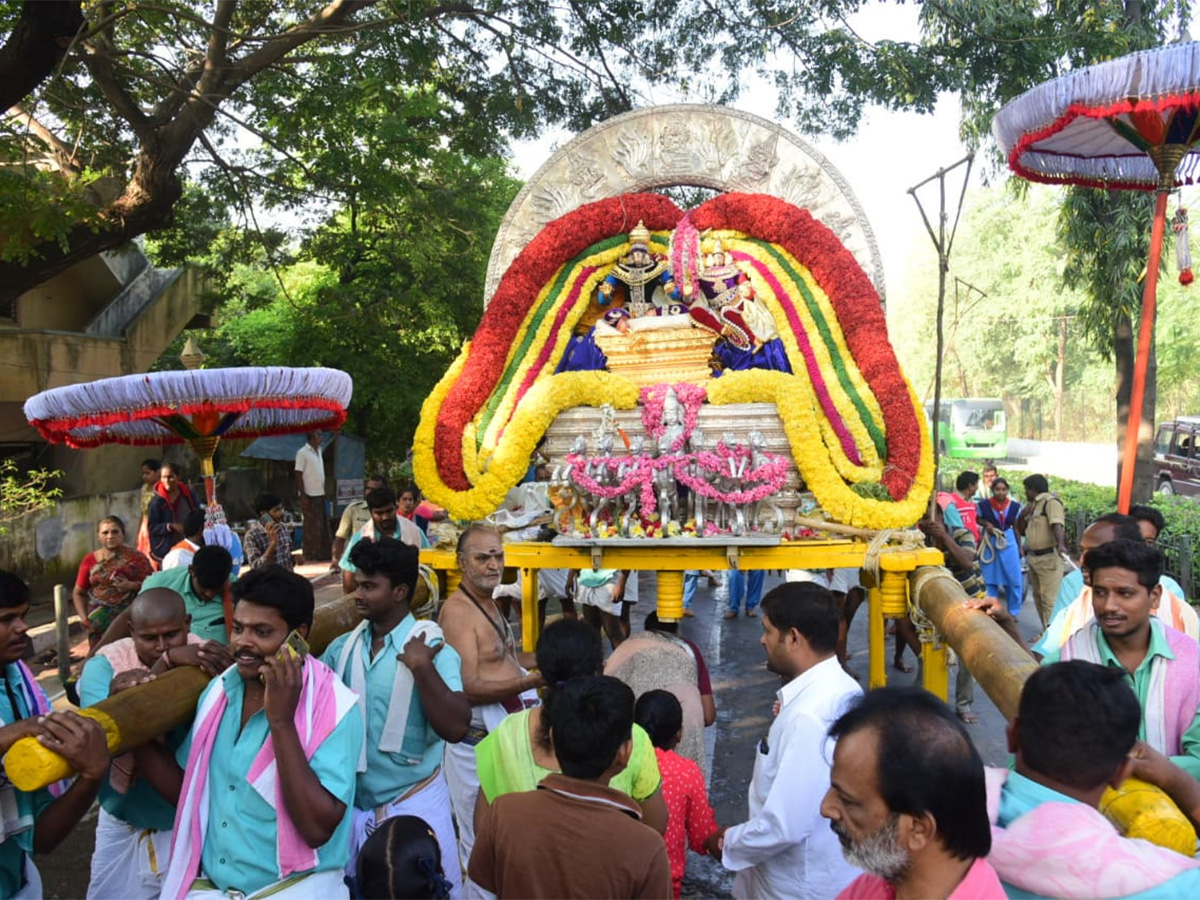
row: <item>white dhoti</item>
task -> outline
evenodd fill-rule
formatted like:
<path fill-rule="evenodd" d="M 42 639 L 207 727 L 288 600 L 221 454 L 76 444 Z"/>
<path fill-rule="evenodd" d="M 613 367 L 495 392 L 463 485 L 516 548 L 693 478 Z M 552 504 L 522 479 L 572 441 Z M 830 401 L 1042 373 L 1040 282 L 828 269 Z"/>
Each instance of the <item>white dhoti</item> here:
<path fill-rule="evenodd" d="M 98 812 L 95 848 L 91 863 L 91 875 L 86 896 L 90 900 L 154 900 L 159 897 L 162 879 L 169 856 L 172 832 L 139 829 L 112 815 L 102 808 Z"/>
<path fill-rule="evenodd" d="M 462 896 L 462 872 L 452 816 L 450 795 L 444 774 L 439 770 L 420 789 L 391 802 L 369 810 L 354 809 L 349 874 L 355 875 L 358 855 L 369 836 L 388 819 L 406 815 L 420 817 L 434 831 L 441 851 L 441 863 L 444 876 L 451 885 L 450 898 L 457 900 Z"/>
<path fill-rule="evenodd" d="M 12 895 L 12 900 L 43 900 L 43 888 L 40 873 L 30 857 L 26 854 L 24 867 L 25 883 L 17 892 Z"/>
<path fill-rule="evenodd" d="M 257 900 L 269 897 L 273 900 L 349 900 L 349 891 L 344 881 L 344 872 L 340 870 L 315 872 L 299 877 L 294 876 L 271 884 L 251 894 L 246 894 L 235 890 L 221 891 L 206 879 L 202 878 L 193 883 L 186 896 L 187 900 Z"/>
<path fill-rule="evenodd" d="M 468 897 L 476 896 L 467 873 L 469 861 L 474 842 L 474 811 L 480 787 L 476 764 L 475 745 L 501 722 L 508 712 L 500 702 L 472 707 L 472 716 L 467 738 L 457 743 L 445 742 L 443 768 L 459 835 L 459 853 L 464 891 Z M 520 699 L 527 706 L 536 706 L 539 702 L 536 690 L 531 689 L 521 694 Z"/>

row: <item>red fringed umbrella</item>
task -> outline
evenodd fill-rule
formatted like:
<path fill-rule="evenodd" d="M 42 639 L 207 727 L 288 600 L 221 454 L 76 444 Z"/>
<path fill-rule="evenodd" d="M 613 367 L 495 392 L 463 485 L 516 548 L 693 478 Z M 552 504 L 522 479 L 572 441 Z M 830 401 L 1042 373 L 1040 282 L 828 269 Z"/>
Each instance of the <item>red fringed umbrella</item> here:
<path fill-rule="evenodd" d="M 208 503 L 214 502 L 213 457 L 220 439 L 253 437 L 337 428 L 343 424 L 352 394 L 352 380 L 345 372 L 326 368 L 246 367 L 159 372 L 111 378 L 48 390 L 31 397 L 23 406 L 26 417 L 49 442 L 60 442 L 76 448 L 91 448 L 105 444 L 150 445 L 188 442 L 201 460 Z"/>
<path fill-rule="evenodd" d="M 1157 279 L 1160 266 L 1168 195 L 1177 184 L 1193 184 L 1200 164 L 1200 43 L 1188 43 L 1138 53 L 1076 71 L 1033 88 L 1001 109 L 993 123 L 993 133 L 1005 152 L 1011 169 L 1024 178 L 1042 182 L 1116 189 L 1157 190 L 1148 267 L 1144 287 L 1138 345 L 1118 500 L 1119 511 L 1127 513 L 1131 498 L 1146 377 L 1155 313 Z"/>

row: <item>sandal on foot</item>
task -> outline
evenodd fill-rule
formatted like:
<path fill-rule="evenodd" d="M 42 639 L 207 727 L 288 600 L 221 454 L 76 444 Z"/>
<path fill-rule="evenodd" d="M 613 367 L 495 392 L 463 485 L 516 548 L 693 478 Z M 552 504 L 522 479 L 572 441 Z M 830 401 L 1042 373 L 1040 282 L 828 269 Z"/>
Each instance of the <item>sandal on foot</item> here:
<path fill-rule="evenodd" d="M 905 662 L 901 659 L 897 659 L 893 661 L 893 668 L 902 673 L 909 674 L 913 672 L 913 667 Z"/>
<path fill-rule="evenodd" d="M 724 614 L 724 619 L 733 619 L 737 617 L 737 611 L 733 610 L 727 610 Z"/>
<path fill-rule="evenodd" d="M 957 717 L 965 724 L 976 724 L 979 720 L 978 715 L 969 710 L 958 710 L 956 713 Z"/>
<path fill-rule="evenodd" d="M 745 616 L 751 618 L 757 617 L 757 611 L 753 609 L 745 611 Z"/>

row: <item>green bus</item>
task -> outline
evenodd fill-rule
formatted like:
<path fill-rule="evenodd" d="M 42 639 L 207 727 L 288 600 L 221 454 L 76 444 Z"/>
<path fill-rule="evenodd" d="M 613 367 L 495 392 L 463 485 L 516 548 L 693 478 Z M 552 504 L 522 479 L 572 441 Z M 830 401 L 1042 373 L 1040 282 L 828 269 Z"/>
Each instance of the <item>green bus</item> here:
<path fill-rule="evenodd" d="M 941 399 L 941 412 L 937 437 L 940 456 L 989 459 L 1004 459 L 1007 455 L 1006 418 L 1002 401 L 998 398 L 979 398 L 945 399 Z M 925 413 L 932 432 L 933 414 L 933 401 L 925 403 Z"/>

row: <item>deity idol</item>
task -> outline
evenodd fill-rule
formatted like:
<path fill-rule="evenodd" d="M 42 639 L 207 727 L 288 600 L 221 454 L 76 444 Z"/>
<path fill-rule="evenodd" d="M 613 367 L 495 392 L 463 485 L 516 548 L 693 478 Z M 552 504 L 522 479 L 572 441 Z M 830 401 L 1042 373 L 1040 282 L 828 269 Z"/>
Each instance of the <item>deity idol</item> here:
<path fill-rule="evenodd" d="M 701 294 L 692 304 L 689 313 L 695 325 L 718 334 L 722 338 L 713 349 L 724 369 L 740 370 L 758 368 L 792 372 L 772 315 L 757 299 L 753 286 L 746 275 L 735 263 L 732 254 L 725 252 L 718 241 L 716 248 L 704 257 L 704 267 L 697 274 Z"/>
<path fill-rule="evenodd" d="M 556 372 L 605 369 L 608 360 L 594 341 L 595 324 L 602 318 L 611 326 L 624 331 L 629 319 L 649 315 L 659 315 L 678 294 L 666 261 L 650 251 L 650 232 L 641 220 L 629 234 L 630 249 L 611 269 L 581 317 Z"/>

